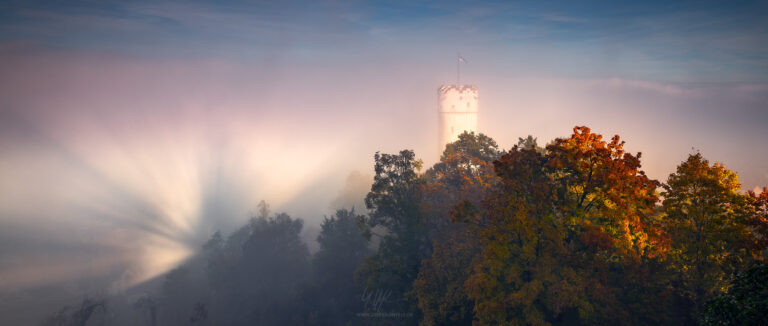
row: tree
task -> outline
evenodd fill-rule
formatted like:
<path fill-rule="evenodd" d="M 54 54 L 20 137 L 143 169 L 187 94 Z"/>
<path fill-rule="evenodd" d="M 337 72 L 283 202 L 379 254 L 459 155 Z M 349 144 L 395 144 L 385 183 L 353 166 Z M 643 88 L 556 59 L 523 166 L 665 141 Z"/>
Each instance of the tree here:
<path fill-rule="evenodd" d="M 422 324 L 429 325 L 467 324 L 472 321 L 473 302 L 467 296 L 464 284 L 469 276 L 473 263 L 479 252 L 479 243 L 470 228 L 475 226 L 463 222 L 461 214 L 455 214 L 457 205 L 478 205 L 482 199 L 498 182 L 492 163 L 503 154 L 498 148 L 494 140 L 484 135 L 464 132 L 458 140 L 447 145 L 440 161 L 424 174 L 425 184 L 422 200 L 422 211 L 428 224 L 427 231 L 432 242 L 432 255 L 423 259 L 412 293 L 418 300 L 418 305 L 423 315 Z"/>
<path fill-rule="evenodd" d="M 546 154 L 546 149 L 542 147 L 539 146 L 537 142 L 537 138 L 532 136 L 533 135 L 529 135 L 525 138 L 519 138 L 518 141 L 517 146 L 522 149 L 534 150 L 541 154 Z"/>
<path fill-rule="evenodd" d="M 209 320 L 215 324 L 240 325 L 268 325 L 289 324 L 297 322 L 300 317 L 295 312 L 296 307 L 292 303 L 296 301 L 297 291 L 309 277 L 309 250 L 300 237 L 303 221 L 282 213 L 269 217 L 268 206 L 263 201 L 260 205 L 260 215 L 251 219 L 247 225 L 235 231 L 225 241 L 216 233 L 204 247 L 204 256 L 206 260 L 206 270 L 211 296 L 210 305 L 200 300 L 189 302 L 185 322 Z"/>
<path fill-rule="evenodd" d="M 451 229 L 449 234 L 443 241 L 435 243 L 432 255 L 422 261 L 418 276 L 413 285 L 413 293 L 418 301 L 418 306 L 423 315 L 421 325 L 466 325 L 471 323 L 473 318 L 474 303 L 467 294 L 465 283 L 469 277 L 479 253 L 479 244 L 473 233 L 466 228 Z"/>
<path fill-rule="evenodd" d="M 238 286 L 242 287 L 244 301 L 248 306 L 248 324 L 273 325 L 290 324 L 293 317 L 289 310 L 294 308 L 290 303 L 294 299 L 297 289 L 307 278 L 309 270 L 309 252 L 307 247 L 299 237 L 304 223 L 301 219 L 293 219 L 285 213 L 280 213 L 271 218 L 260 217 L 252 220 L 250 236 L 243 246 L 242 260 L 240 264 L 243 278 Z"/>
<path fill-rule="evenodd" d="M 634 155 L 625 152 L 618 135 L 608 143 L 585 127 L 576 127 L 571 138 L 556 140 L 547 147 L 546 156 L 533 149 L 514 148 L 495 163 L 495 171 L 502 181 L 499 190 L 491 193 L 475 215 L 483 244 L 482 257 L 467 282 L 470 297 L 475 301 L 475 316 L 480 324 L 614 323 L 639 323 L 644 321 L 631 319 L 632 302 L 648 300 L 629 295 L 625 289 L 634 287 L 624 281 L 642 276 L 642 263 L 660 255 L 664 249 L 665 241 L 653 218 L 657 182 L 646 177 L 640 169 L 640 154 Z"/>
<path fill-rule="evenodd" d="M 84 326 L 88 324 L 88 321 L 93 320 L 93 317 L 101 311 L 102 317 L 107 314 L 107 307 L 106 300 L 102 298 L 92 299 L 94 298 L 84 298 L 79 305 L 76 307 L 65 306 L 58 312 L 46 320 L 42 325 L 61 326 Z"/>
<path fill-rule="evenodd" d="M 366 206 L 371 211 L 367 224 L 371 227 L 381 226 L 396 234 L 403 230 L 407 229 L 418 222 L 418 189 L 419 178 L 418 171 L 422 166 L 421 160 L 416 160 L 414 152 L 410 150 L 404 150 L 397 154 L 381 154 L 377 152 L 374 157 L 375 163 L 375 175 L 371 190 L 365 198 Z"/>
<path fill-rule="evenodd" d="M 411 289 L 413 281 L 417 276 L 421 259 L 429 254 L 429 242 L 426 236 L 424 219 L 420 211 L 420 196 L 422 192 L 423 183 L 418 174 L 422 164 L 420 160 L 416 160 L 413 151 L 405 150 L 397 154 L 375 154 L 375 173 L 374 182 L 365 200 L 371 214 L 361 224 L 365 229 L 365 234 L 369 236 L 377 230 L 381 231 L 378 251 L 361 265 L 357 272 L 358 283 L 367 291 L 380 291 L 392 293 L 386 308 L 404 314 L 416 312 L 416 305 L 413 299 L 405 296 Z"/>
<path fill-rule="evenodd" d="M 673 250 L 675 257 L 673 268 L 678 276 L 674 283 L 683 301 L 681 305 L 690 309 L 688 323 L 694 323 L 699 315 L 705 302 L 725 289 L 728 281 L 736 272 L 745 268 L 752 264 L 758 259 L 765 248 L 765 242 L 756 231 L 764 227 L 755 211 L 759 204 L 756 198 L 750 202 L 750 197 L 739 193 L 740 186 L 737 174 L 719 163 L 711 164 L 698 153 L 689 156 L 669 178 L 665 187 L 663 206 L 666 217 L 666 229 L 672 238 Z"/>
<path fill-rule="evenodd" d="M 315 310 L 316 317 L 313 322 L 321 325 L 338 324 L 343 324 L 352 320 L 355 314 L 361 312 L 363 308 L 361 299 L 362 288 L 354 282 L 354 272 L 364 259 L 369 256 L 368 239 L 364 237 L 357 224 L 365 218 L 361 215 L 356 215 L 354 210 L 340 209 L 331 218 L 325 218 L 321 226 L 321 231 L 317 239 L 320 248 L 313 258 L 313 283 L 315 287 L 311 293 L 316 298 L 308 298 Z"/>
<path fill-rule="evenodd" d="M 136 300 L 133 304 L 133 308 L 140 314 L 140 319 L 146 323 L 146 325 L 153 326 L 157 326 L 157 312 L 158 304 L 157 300 L 153 297 L 149 295 L 144 295 Z"/>
<path fill-rule="evenodd" d="M 498 180 L 494 171 L 493 162 L 504 154 L 493 139 L 481 133 L 476 135 L 465 131 L 460 135 L 457 141 L 447 144 L 446 149 L 437 163 L 424 174 L 425 185 L 422 200 L 422 206 L 431 231 L 438 234 L 429 234 L 432 238 L 439 241 L 448 226 L 462 228 L 461 224 L 451 224 L 451 212 L 458 203 L 466 201 L 477 205 L 487 192 L 497 184 Z"/>
<path fill-rule="evenodd" d="M 663 323 L 666 316 L 662 305 L 653 305 L 663 299 L 659 294 L 664 293 L 664 284 L 658 272 L 664 264 L 670 240 L 664 232 L 656 212 L 659 182 L 648 178 L 641 169 L 641 152 L 634 155 L 623 150 L 624 143 L 617 134 L 607 141 L 586 127 L 575 127 L 573 135 L 566 139 L 557 139 L 547 146 L 547 165 L 555 185 L 555 215 L 564 219 L 569 231 L 568 245 L 572 247 L 571 251 L 579 253 L 577 264 L 592 273 L 587 274 L 590 280 L 599 282 L 590 287 L 593 301 L 598 302 L 594 316 L 610 320 L 635 323 Z"/>
<path fill-rule="evenodd" d="M 725 293 L 720 294 L 705 305 L 702 324 L 707 326 L 726 325 L 764 325 L 768 319 L 768 262 L 752 267 L 736 275 L 731 282 L 730 289 Z"/>
<path fill-rule="evenodd" d="M 502 153 L 499 149 L 497 143 L 490 137 L 481 133 L 476 134 L 472 132 L 465 131 L 459 135 L 457 140 L 447 144 L 445 149 L 441 156 L 439 164 L 448 162 L 450 157 L 458 154 L 459 155 L 466 158 L 473 158 L 480 161 L 491 162 L 497 159 Z"/>
<path fill-rule="evenodd" d="M 745 237 L 743 245 L 752 256 L 752 259 L 756 262 L 764 262 L 768 261 L 768 187 L 764 187 L 758 195 L 752 191 L 747 192 L 747 198 L 751 206 L 751 213 L 747 216 L 746 224 L 750 231 L 750 237 Z"/>
<path fill-rule="evenodd" d="M 193 313 L 195 305 L 206 300 L 209 289 L 207 285 L 198 261 L 194 261 L 174 269 L 167 274 L 161 288 L 162 296 L 157 304 L 159 309 L 154 307 L 155 303 L 153 299 L 149 298 L 136 302 L 136 308 L 141 308 L 148 312 L 150 321 L 155 310 L 158 312 L 159 325 L 188 325 L 190 317 Z"/>
<path fill-rule="evenodd" d="M 653 256 L 656 250 L 663 248 L 662 238 L 655 237 L 661 232 L 652 223 L 652 217 L 658 197 L 656 190 L 660 183 L 648 178 L 640 168 L 641 152 L 634 155 L 625 152 L 623 148 L 624 143 L 617 134 L 609 142 L 603 141 L 601 135 L 592 133 L 588 127 L 576 127 L 572 136 L 566 139 L 557 139 L 548 146 L 547 165 L 556 184 L 557 214 L 565 219 L 573 228 L 588 232 L 596 236 L 609 236 L 610 242 L 604 254 L 629 259 L 637 259 L 646 254 Z"/>
<path fill-rule="evenodd" d="M 442 300 L 447 298 L 432 290 L 445 288 L 435 287 L 427 288 L 428 283 L 440 274 L 441 265 L 435 270 L 430 263 L 439 264 L 439 260 L 450 255 L 449 249 L 468 248 L 459 256 L 470 259 L 474 256 L 474 245 L 465 246 L 455 241 L 471 239 L 466 234 L 466 226 L 461 223 L 451 223 L 451 211 L 455 205 L 463 200 L 477 203 L 496 182 L 492 164 L 502 153 L 493 139 L 484 135 L 465 132 L 454 142 L 447 145 L 440 161 L 423 174 L 418 174 L 422 163 L 416 160 L 412 151 L 402 151 L 399 155 L 377 154 L 374 183 L 366 200 L 371 213 L 366 225 L 370 231 L 378 227 L 384 230 L 378 252 L 363 264 L 358 274 L 368 289 L 390 291 L 397 298 L 392 308 L 404 312 L 418 313 L 417 305 L 431 314 L 433 310 L 426 309 L 431 299 Z M 464 305 L 463 311 L 471 311 L 471 304 L 462 290 L 454 291 L 457 287 L 452 287 L 454 298 Z M 465 277 L 461 273 L 454 275 L 457 279 L 443 280 L 454 285 L 462 284 Z M 439 253 L 430 261 L 435 246 L 439 248 Z M 434 314 L 424 318 L 444 320 Z M 465 320 L 472 317 L 466 314 L 456 318 Z M 446 302 L 436 302 L 437 305 L 452 305 Z M 422 265 L 427 268 L 422 276 Z M 460 264 L 462 259 L 451 261 Z"/>
<path fill-rule="evenodd" d="M 483 246 L 480 258 L 466 284 L 469 296 L 475 303 L 475 317 L 479 324 L 545 324 L 567 308 L 579 308 L 586 313 L 592 309 L 581 297 L 585 292 L 583 283 L 567 262 L 571 260 L 565 240 L 566 235 L 565 224 L 554 216 L 552 209 L 553 189 L 545 168 L 545 157 L 532 150 L 515 147 L 495 163 L 497 173 L 501 179 L 500 189 L 490 194 L 483 204 L 482 210 L 474 214 L 474 219 L 481 227 L 479 231 Z"/>

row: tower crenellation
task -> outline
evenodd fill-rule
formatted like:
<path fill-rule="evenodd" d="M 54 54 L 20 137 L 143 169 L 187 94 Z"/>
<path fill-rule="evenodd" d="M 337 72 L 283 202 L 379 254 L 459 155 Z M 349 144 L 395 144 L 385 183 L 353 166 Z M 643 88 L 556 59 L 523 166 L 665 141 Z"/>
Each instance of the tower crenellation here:
<path fill-rule="evenodd" d="M 438 88 L 439 139 L 440 153 L 442 153 L 448 143 L 457 140 L 459 135 L 465 131 L 472 132 L 477 132 L 478 94 L 478 90 L 476 86 L 472 85 L 443 85 Z"/>

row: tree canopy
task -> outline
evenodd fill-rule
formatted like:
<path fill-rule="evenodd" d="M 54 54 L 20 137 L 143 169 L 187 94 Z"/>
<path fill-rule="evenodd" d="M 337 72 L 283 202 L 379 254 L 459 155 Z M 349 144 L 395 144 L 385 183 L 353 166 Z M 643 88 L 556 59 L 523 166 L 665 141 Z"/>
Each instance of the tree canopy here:
<path fill-rule="evenodd" d="M 555 139 L 541 148 L 534 136 L 522 137 L 512 149 L 502 150 L 493 139 L 483 134 L 464 133 L 446 147 L 438 162 L 425 170 L 413 150 L 374 154 L 374 180 L 365 198 L 366 210 L 340 209 L 322 220 L 316 240 L 320 249 L 312 255 L 302 235 L 304 221 L 284 213 L 273 214 L 265 201 L 258 203 L 256 216 L 230 234 L 215 232 L 194 258 L 163 276 L 157 291 L 132 298 L 130 309 L 120 310 L 120 302 L 87 299 L 74 307 L 65 307 L 46 321 L 54 325 L 83 325 L 90 320 L 125 325 L 360 325 L 581 325 L 604 324 L 639 325 L 696 325 L 765 324 L 768 247 L 768 188 L 759 193 L 741 191 L 737 173 L 718 163 L 711 163 L 700 153 L 690 154 L 664 182 L 651 179 L 642 170 L 641 153 L 628 153 L 619 135 L 608 138 L 578 125 L 569 137 Z M 113 317 L 130 312 L 136 318 L 123 320 Z"/>

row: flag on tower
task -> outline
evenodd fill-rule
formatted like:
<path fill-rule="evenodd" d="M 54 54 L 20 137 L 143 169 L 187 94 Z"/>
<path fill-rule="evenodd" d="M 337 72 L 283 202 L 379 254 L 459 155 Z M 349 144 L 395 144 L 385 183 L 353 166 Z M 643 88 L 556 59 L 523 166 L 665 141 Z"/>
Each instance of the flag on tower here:
<path fill-rule="evenodd" d="M 457 84 L 461 83 L 460 82 L 460 67 L 461 63 L 465 63 L 465 65 L 468 61 L 459 54 L 457 52 Z"/>

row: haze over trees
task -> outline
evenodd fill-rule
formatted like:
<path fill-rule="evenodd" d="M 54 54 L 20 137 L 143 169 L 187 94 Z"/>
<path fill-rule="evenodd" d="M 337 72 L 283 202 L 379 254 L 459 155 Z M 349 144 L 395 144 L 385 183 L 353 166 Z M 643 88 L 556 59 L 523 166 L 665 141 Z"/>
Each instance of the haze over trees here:
<path fill-rule="evenodd" d="M 768 253 L 768 191 L 741 193 L 737 174 L 697 153 L 690 155 L 664 183 L 651 179 L 643 173 L 640 153 L 627 153 L 619 136 L 606 139 L 586 127 L 574 127 L 571 137 L 558 139 L 542 148 L 531 135 L 506 152 L 485 134 L 465 133 L 446 147 L 438 163 L 426 169 L 413 151 L 405 150 L 395 154 L 375 153 L 374 162 L 375 178 L 365 199 L 366 209 L 347 207 L 324 219 L 318 239 L 319 251 L 312 256 L 300 236 L 304 221 L 282 213 L 273 214 L 262 201 L 258 214 L 245 225 L 228 235 L 214 233 L 195 259 L 168 273 L 157 292 L 123 301 L 116 299 L 89 299 L 75 308 L 63 308 L 46 322 L 51 325 L 280 325 L 293 324 L 316 325 L 577 325 L 600 324 L 653 325 L 661 324 L 692 325 L 764 324 L 768 307 L 765 288 Z M 127 301 L 133 309 L 119 308 Z M 90 315 L 104 314 L 98 321 Z"/>

